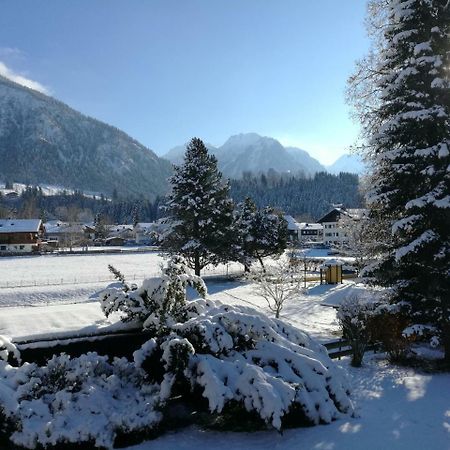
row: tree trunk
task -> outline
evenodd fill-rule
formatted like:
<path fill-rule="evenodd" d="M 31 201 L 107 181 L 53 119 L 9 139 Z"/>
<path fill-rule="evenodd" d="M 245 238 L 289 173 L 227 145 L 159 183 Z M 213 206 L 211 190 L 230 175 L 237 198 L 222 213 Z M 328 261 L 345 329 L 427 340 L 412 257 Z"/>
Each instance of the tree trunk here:
<path fill-rule="evenodd" d="M 194 267 L 195 275 L 200 276 L 200 269 L 201 271 L 200 264 L 200 257 L 198 253 L 199 252 L 195 252 L 194 261 Z"/>
<path fill-rule="evenodd" d="M 259 256 L 257 257 L 261 265 L 264 272 L 265 272 L 265 267 L 263 263 L 262 257 Z"/>
<path fill-rule="evenodd" d="M 450 368 L 450 322 L 446 322 L 443 327 L 442 333 L 442 337 L 444 350 L 444 362 L 445 366 Z"/>
<path fill-rule="evenodd" d="M 249 273 L 250 271 L 250 267 L 248 265 L 244 264 L 244 272 Z"/>

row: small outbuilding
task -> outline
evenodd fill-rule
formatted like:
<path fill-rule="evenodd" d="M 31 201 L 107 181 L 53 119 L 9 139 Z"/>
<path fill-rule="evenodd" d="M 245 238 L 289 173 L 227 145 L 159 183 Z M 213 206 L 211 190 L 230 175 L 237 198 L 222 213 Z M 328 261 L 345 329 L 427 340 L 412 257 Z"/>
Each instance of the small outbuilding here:
<path fill-rule="evenodd" d="M 343 277 L 342 275 L 344 262 L 334 259 L 326 261 L 320 266 L 320 284 L 338 284 L 343 282 Z"/>

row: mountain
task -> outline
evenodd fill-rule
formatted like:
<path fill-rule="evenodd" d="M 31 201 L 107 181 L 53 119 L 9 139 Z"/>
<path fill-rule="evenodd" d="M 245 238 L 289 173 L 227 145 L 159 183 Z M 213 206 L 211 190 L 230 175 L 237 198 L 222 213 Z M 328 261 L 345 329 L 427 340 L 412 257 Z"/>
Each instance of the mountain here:
<path fill-rule="evenodd" d="M 281 173 L 301 173 L 309 175 L 325 170 L 325 168 L 305 151 L 297 148 L 285 148 L 276 139 L 261 136 L 255 133 L 244 133 L 232 136 L 221 146 L 217 148 L 207 144 L 208 149 L 217 157 L 219 168 L 226 177 L 236 179 L 241 178 L 244 173 L 248 172 L 252 172 L 253 174 L 264 173 L 272 169 Z M 182 156 L 185 150 L 185 146 L 178 146 L 169 151 L 164 157 L 174 163 L 179 164 L 182 160 Z"/>
<path fill-rule="evenodd" d="M 152 198 L 167 191 L 167 178 L 171 172 L 171 166 L 167 161 L 157 157 L 153 152 L 123 132 L 111 126 L 81 114 L 63 103 L 43 94 L 20 85 L 0 76 L 0 179 L 36 185 L 45 184 L 111 195 L 115 189 L 120 196 L 144 196 Z"/>
<path fill-rule="evenodd" d="M 177 146 L 173 148 L 161 157 L 169 161 L 173 164 L 177 165 L 181 165 L 183 162 L 185 152 L 187 143 L 186 144 Z M 217 150 L 217 148 L 212 145 L 208 143 L 204 143 L 210 153 L 215 154 Z"/>
<path fill-rule="evenodd" d="M 326 168 L 316 159 L 310 156 L 308 152 L 299 148 L 293 147 L 285 147 L 289 154 L 294 157 L 297 163 L 304 167 L 307 173 L 312 174 L 319 172 L 326 171 Z"/>
<path fill-rule="evenodd" d="M 361 157 L 357 155 L 353 154 L 345 154 L 340 157 L 331 165 L 327 166 L 327 172 L 334 174 L 338 174 L 342 172 L 352 173 L 360 175 L 366 172 L 366 167 Z"/>

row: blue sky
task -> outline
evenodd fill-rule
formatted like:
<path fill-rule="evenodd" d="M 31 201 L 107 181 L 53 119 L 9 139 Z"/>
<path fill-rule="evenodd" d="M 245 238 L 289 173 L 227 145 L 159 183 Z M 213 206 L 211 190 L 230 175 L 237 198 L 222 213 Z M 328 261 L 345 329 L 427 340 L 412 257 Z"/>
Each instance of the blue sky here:
<path fill-rule="evenodd" d="M 160 154 L 196 135 L 215 145 L 221 145 L 230 135 L 242 132 L 254 132 L 277 138 L 284 144 L 304 148 L 324 163 L 331 163 L 355 141 L 359 128 L 349 119 L 349 109 L 344 100 L 345 83 L 354 66 L 354 61 L 364 55 L 368 47 L 363 21 L 366 1 L 360 0 L 26 0 L 0 0 L 0 72 L 13 78 L 20 76 L 39 84 L 34 85 L 82 112 L 118 127 Z"/>

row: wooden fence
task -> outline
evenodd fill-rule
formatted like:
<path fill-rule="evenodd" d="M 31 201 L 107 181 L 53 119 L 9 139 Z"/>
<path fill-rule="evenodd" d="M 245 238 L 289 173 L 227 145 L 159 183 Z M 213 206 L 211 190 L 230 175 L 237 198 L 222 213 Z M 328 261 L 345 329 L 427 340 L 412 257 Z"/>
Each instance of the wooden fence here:
<path fill-rule="evenodd" d="M 43 364 L 55 354 L 65 353 L 75 357 L 88 352 L 96 352 L 103 355 L 132 358 L 133 352 L 153 336 L 149 333 L 144 331 L 140 328 L 112 332 L 91 334 L 39 339 L 33 339 L 18 341 L 13 341 L 20 353 L 22 362 L 34 362 L 39 364 Z M 338 359 L 352 354 L 349 342 L 344 339 L 337 339 L 323 344 L 326 348 L 331 359 Z M 380 348 L 375 344 L 371 344 L 366 347 L 366 351 L 376 351 Z M 18 362 L 11 359 L 10 363 L 14 365 Z"/>

